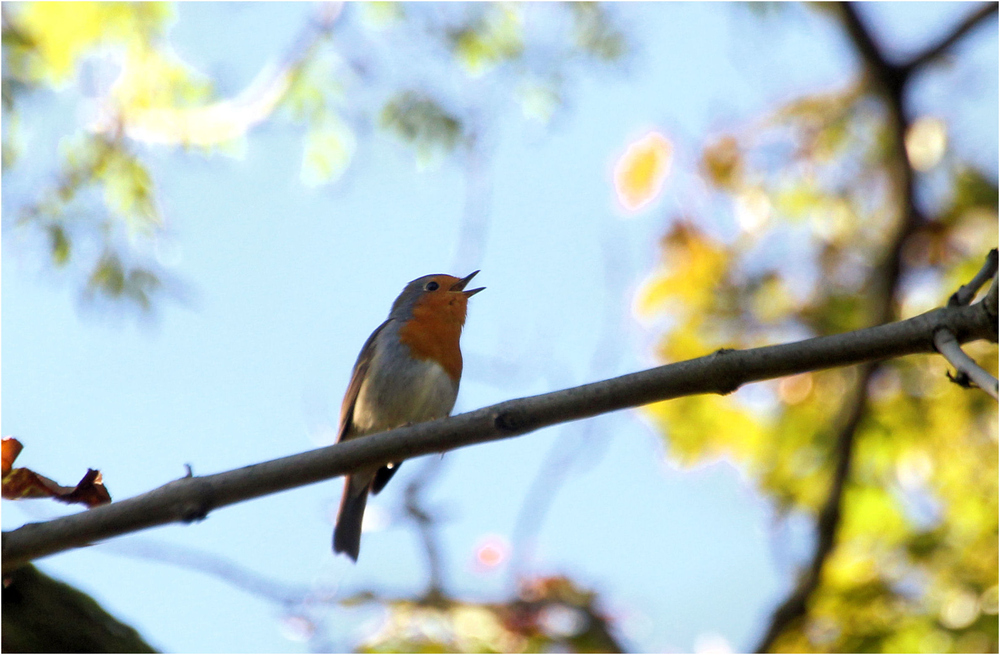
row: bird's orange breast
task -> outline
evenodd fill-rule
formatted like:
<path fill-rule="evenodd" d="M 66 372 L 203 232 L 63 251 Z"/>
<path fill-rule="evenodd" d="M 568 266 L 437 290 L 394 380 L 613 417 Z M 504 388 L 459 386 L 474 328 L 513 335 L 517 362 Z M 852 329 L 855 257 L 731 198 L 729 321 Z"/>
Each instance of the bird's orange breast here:
<path fill-rule="evenodd" d="M 454 382 L 458 383 L 462 372 L 462 357 L 459 344 L 462 329 L 465 320 L 467 307 L 467 298 L 461 293 L 428 294 L 412 309 L 412 317 L 401 326 L 399 332 L 400 340 L 408 346 L 411 354 L 414 358 L 435 361 L 443 368 Z"/>

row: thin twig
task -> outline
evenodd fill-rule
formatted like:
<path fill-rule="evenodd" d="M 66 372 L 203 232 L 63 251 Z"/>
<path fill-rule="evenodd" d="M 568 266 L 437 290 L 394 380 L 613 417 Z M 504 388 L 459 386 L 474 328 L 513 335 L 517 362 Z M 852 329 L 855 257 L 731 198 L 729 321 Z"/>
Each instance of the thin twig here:
<path fill-rule="evenodd" d="M 560 488 L 567 478 L 582 449 L 592 440 L 595 422 L 591 421 L 586 423 L 578 434 L 570 431 L 571 427 L 567 425 L 564 430 L 552 443 L 526 492 L 515 519 L 511 534 L 511 545 L 512 549 L 510 571 L 511 580 L 516 581 L 527 577 L 527 565 L 530 554 L 534 547 L 534 539 L 542 526 L 546 516 L 556 497 Z M 571 447 L 571 441 L 576 441 L 576 448 Z"/>
<path fill-rule="evenodd" d="M 967 305 L 971 303 L 979 289 L 997 273 L 998 267 L 998 251 L 995 247 L 988 254 L 982 267 L 973 278 L 970 282 L 960 287 L 949 299 L 948 305 Z"/>
<path fill-rule="evenodd" d="M 982 301 L 986 313 L 994 318 L 994 322 L 993 326 L 994 332 L 992 340 L 997 342 L 997 332 L 998 326 L 996 321 L 998 314 L 998 277 L 994 276 L 990 287 Z"/>
<path fill-rule="evenodd" d="M 997 12 L 998 6 L 996 2 L 988 2 L 983 4 L 976 10 L 969 14 L 964 21 L 957 26 L 953 31 L 944 37 L 936 44 L 929 47 L 905 65 L 904 69 L 909 73 L 931 62 L 936 59 L 952 46 L 968 32 L 988 17 Z"/>
<path fill-rule="evenodd" d="M 444 459 L 438 456 L 431 456 L 426 460 L 422 469 L 409 481 L 404 492 L 404 507 L 407 515 L 415 524 L 421 541 L 428 565 L 428 587 L 424 598 L 433 599 L 441 597 L 444 591 L 443 569 L 435 526 L 437 519 L 434 514 L 425 508 L 423 494 L 428 484 L 434 480 Z"/>
<path fill-rule="evenodd" d="M 227 558 L 207 551 L 180 545 L 133 537 L 119 542 L 103 544 L 97 550 L 122 556 L 174 565 L 215 577 L 243 591 L 281 606 L 288 607 L 313 602 L 318 598 L 330 599 L 336 596 L 334 590 L 318 591 L 307 586 L 281 582 L 262 575 Z"/>
<path fill-rule="evenodd" d="M 953 334 L 945 328 L 935 332 L 934 342 L 938 350 L 945 359 L 955 367 L 958 373 L 957 377 L 952 379 L 960 384 L 962 379 L 969 380 L 992 397 L 998 400 L 998 380 L 980 366 L 962 350 Z"/>

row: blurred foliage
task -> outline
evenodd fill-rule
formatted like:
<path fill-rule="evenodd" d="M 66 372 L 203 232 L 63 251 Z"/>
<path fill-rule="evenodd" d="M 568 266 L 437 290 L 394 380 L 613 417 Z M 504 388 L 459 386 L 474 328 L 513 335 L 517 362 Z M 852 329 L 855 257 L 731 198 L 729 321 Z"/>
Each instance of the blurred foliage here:
<path fill-rule="evenodd" d="M 462 124 L 457 118 L 447 113 L 430 98 L 420 96 L 412 91 L 404 91 L 389 100 L 382 110 L 380 116 L 380 126 L 415 148 L 420 164 L 427 164 L 438 155 L 448 154 L 458 144 L 461 137 Z"/>
<path fill-rule="evenodd" d="M 420 168 L 463 156 L 474 135 L 492 126 L 482 122 L 511 107 L 536 120 L 548 121 L 563 103 L 579 62 L 612 64 L 627 54 L 628 42 L 608 7 L 586 3 L 546 7 L 520 3 L 321 4 L 285 53 L 277 53 L 246 89 L 233 98 L 219 97 L 215 81 L 178 57 L 168 36 L 177 14 L 171 3 L 59 2 L 5 3 L 2 8 L 3 180 L 55 159 L 57 171 L 40 177 L 34 170 L 28 191 L 5 203 L 5 235 L 17 234 L 21 244 L 44 243 L 50 265 L 82 284 L 84 299 L 104 299 L 150 311 L 162 295 L 177 292 L 160 255 L 168 238 L 169 217 L 163 215 L 154 173 L 148 162 L 153 143 L 207 156 L 217 153 L 240 156 L 255 125 L 283 119 L 303 131 L 300 182 L 312 187 L 336 182 L 349 168 L 373 123 L 414 151 Z M 36 115 L 26 109 L 40 99 L 78 105 L 76 117 L 64 126 L 59 153 L 38 152 Z M 415 71 L 434 70 L 444 82 L 438 89 L 393 73 L 399 67 Z M 527 21 L 547 21 L 553 29 L 526 31 Z M 372 42 L 390 44 L 389 48 L 369 48 Z"/>
<path fill-rule="evenodd" d="M 485 603 L 463 602 L 438 595 L 420 600 L 378 600 L 387 612 L 379 630 L 361 645 L 361 652 L 386 653 L 438 653 L 461 652 L 487 653 L 600 652 L 610 653 L 623 652 L 606 617 L 597 609 L 597 594 L 580 588 L 567 577 L 553 576 L 523 581 L 518 596 L 506 603 Z M 359 604 L 372 602 L 372 597 L 362 597 L 352 601 Z"/>
<path fill-rule="evenodd" d="M 947 148 L 945 121 L 925 122 L 906 138 L 912 164 L 948 183 L 932 214 L 899 244 L 892 243 L 905 201 L 896 192 L 885 108 L 862 85 L 853 85 L 840 91 L 796 98 L 749 128 L 716 137 L 704 146 L 700 170 L 718 208 L 736 219 L 729 227 L 687 216 L 674 220 L 662 242 L 662 267 L 641 290 L 635 307 L 642 316 L 667 314 L 673 322 L 657 348 L 664 362 L 698 357 L 721 347 L 742 348 L 870 326 L 880 315 L 875 275 L 893 247 L 901 250 L 902 270 L 891 313 L 904 318 L 945 304 L 951 293 L 974 275 L 997 240 L 998 183 L 959 160 Z M 941 357 L 922 356 L 883 362 L 869 385 L 867 409 L 858 428 L 835 547 L 810 598 L 806 617 L 788 628 L 773 645 L 776 650 L 798 652 L 997 652 L 998 537 L 997 404 L 983 392 L 962 389 L 947 379 L 948 363 Z M 858 381 L 856 368 L 814 372 L 756 385 L 727 397 L 686 397 L 648 407 L 648 414 L 662 430 L 670 458 L 686 466 L 725 456 L 743 468 L 783 516 L 817 513 L 829 496 L 844 402 Z M 997 372 L 997 346 L 975 342 L 966 350 L 993 374 Z"/>
<path fill-rule="evenodd" d="M 60 146 L 61 168 L 54 183 L 10 212 L 5 211 L 5 230 L 32 230 L 44 235 L 53 267 L 66 269 L 76 259 L 85 259 L 79 272 L 87 297 L 101 296 L 112 300 L 127 299 L 146 309 L 163 285 L 155 260 L 142 264 L 134 243 L 151 239 L 163 226 L 151 174 L 130 143 L 114 132 L 100 132 L 89 126 L 66 135 Z M 171 12 L 168 6 L 157 3 L 23 3 L 3 6 L 3 166 L 5 179 L 32 148 L 25 134 L 32 126 L 32 116 L 22 111 L 23 98 L 45 92 L 67 93 L 82 58 L 91 53 L 121 51 L 129 62 L 145 62 L 145 66 L 125 67 L 119 83 L 107 91 L 121 100 L 121 107 L 165 100 L 164 94 L 155 91 L 170 88 L 169 100 L 195 95 L 180 69 L 167 63 L 158 47 Z"/>
<path fill-rule="evenodd" d="M 587 54 L 599 60 L 614 61 L 625 55 L 628 46 L 624 34 L 614 26 L 613 22 L 609 21 L 601 6 L 592 2 L 572 2 L 569 6 L 574 16 L 574 40 L 576 45 Z"/>
<path fill-rule="evenodd" d="M 134 5 L 125 3 L 101 2 L 92 3 L 60 2 L 23 3 L 4 16 L 4 64 L 13 68 L 9 73 L 13 79 L 22 83 L 62 85 L 69 81 L 75 71 L 78 61 L 89 50 L 97 46 L 112 44 L 148 53 L 150 44 L 162 36 L 163 27 L 171 12 L 167 4 L 153 2 Z M 12 41 L 6 44 L 8 35 Z"/>
<path fill-rule="evenodd" d="M 471 77 L 479 77 L 505 61 L 516 59 L 522 55 L 524 46 L 522 41 L 523 11 L 514 4 L 489 4 L 472 22 L 452 31 L 448 35 L 455 56 Z"/>
<path fill-rule="evenodd" d="M 5 577 L 2 599 L 2 651 L 9 653 L 157 653 L 131 626 L 122 623 L 103 609 L 92 597 L 70 586 L 51 578 L 29 564 L 14 571 Z"/>

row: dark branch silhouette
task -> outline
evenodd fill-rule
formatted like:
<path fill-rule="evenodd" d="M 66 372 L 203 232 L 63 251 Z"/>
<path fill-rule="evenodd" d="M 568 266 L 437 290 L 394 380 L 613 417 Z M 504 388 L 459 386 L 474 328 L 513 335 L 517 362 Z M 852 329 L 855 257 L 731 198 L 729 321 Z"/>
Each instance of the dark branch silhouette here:
<path fill-rule="evenodd" d="M 945 36 L 936 44 L 932 45 L 905 65 L 905 69 L 908 74 L 937 59 L 970 31 L 981 23 L 987 18 L 997 12 L 999 6 L 995 1 L 982 4 L 977 10 L 972 12 L 950 33 Z"/>
<path fill-rule="evenodd" d="M 907 240 L 924 221 L 917 207 L 914 186 L 915 174 L 906 152 L 905 139 L 910 121 L 906 108 L 905 90 L 913 72 L 943 53 L 979 22 L 997 10 L 995 4 L 986 5 L 971 15 L 950 34 L 905 65 L 892 64 L 860 18 L 853 4 L 843 2 L 839 7 L 841 20 L 867 71 L 869 89 L 887 104 L 890 142 L 886 161 L 895 204 L 901 209 L 898 223 L 883 259 L 868 279 L 872 294 L 872 313 L 877 324 L 891 320 L 894 298 L 898 290 L 902 269 L 902 254 Z M 801 621 L 807 612 L 808 601 L 820 584 L 823 567 L 834 548 L 842 514 L 843 497 L 851 467 L 851 457 L 858 428 L 868 413 L 868 384 L 881 367 L 874 363 L 862 367 L 858 380 L 839 414 L 849 416 L 839 433 L 835 450 L 834 473 L 829 492 L 817 519 L 817 540 L 810 562 L 804 569 L 794 590 L 775 610 L 763 637 L 756 648 L 757 653 L 771 651 L 782 633 Z M 994 249 L 977 277 L 954 294 L 948 305 L 969 303 L 976 292 L 996 271 L 996 253 Z M 948 331 L 944 328 L 934 335 L 939 352 L 942 340 L 947 342 L 947 350 L 954 357 L 965 356 Z M 945 355 L 962 372 L 979 367 L 966 356 L 963 369 Z M 990 375 L 980 369 L 987 378 L 977 375 L 977 385 L 989 384 Z M 996 396 L 996 381 L 992 380 L 991 395 Z"/>
<path fill-rule="evenodd" d="M 838 432 L 837 442 L 834 450 L 835 460 L 830 490 L 817 519 L 817 541 L 810 563 L 804 570 L 793 592 L 773 613 L 768 629 L 757 648 L 757 652 L 767 652 L 772 648 L 776 639 L 787 629 L 801 619 L 807 613 L 807 602 L 819 585 L 824 564 L 834 548 L 836 535 L 842 514 L 844 490 L 849 475 L 857 430 L 868 408 L 868 388 L 870 380 L 878 367 L 873 364 L 867 364 L 863 368 L 845 403 L 841 406 L 841 414 L 849 416 Z"/>

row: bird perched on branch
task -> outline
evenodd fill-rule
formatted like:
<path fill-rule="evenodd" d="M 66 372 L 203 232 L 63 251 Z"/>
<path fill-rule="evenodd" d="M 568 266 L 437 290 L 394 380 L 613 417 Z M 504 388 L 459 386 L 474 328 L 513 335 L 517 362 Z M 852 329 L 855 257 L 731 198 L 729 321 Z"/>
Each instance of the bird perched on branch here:
<path fill-rule="evenodd" d="M 410 281 L 394 302 L 388 317 L 369 337 L 358 356 L 341 408 L 338 442 L 411 424 L 449 416 L 456 400 L 462 369 L 462 357 L 459 343 L 466 316 L 468 299 L 484 288 L 465 289 L 478 270 L 461 279 L 445 274 L 429 275 Z M 345 553 L 356 562 L 359 554 L 362 521 L 369 492 L 378 494 L 399 467 L 400 462 L 392 462 L 380 467 L 358 470 L 347 476 L 333 538 L 333 548 L 336 553 Z"/>

